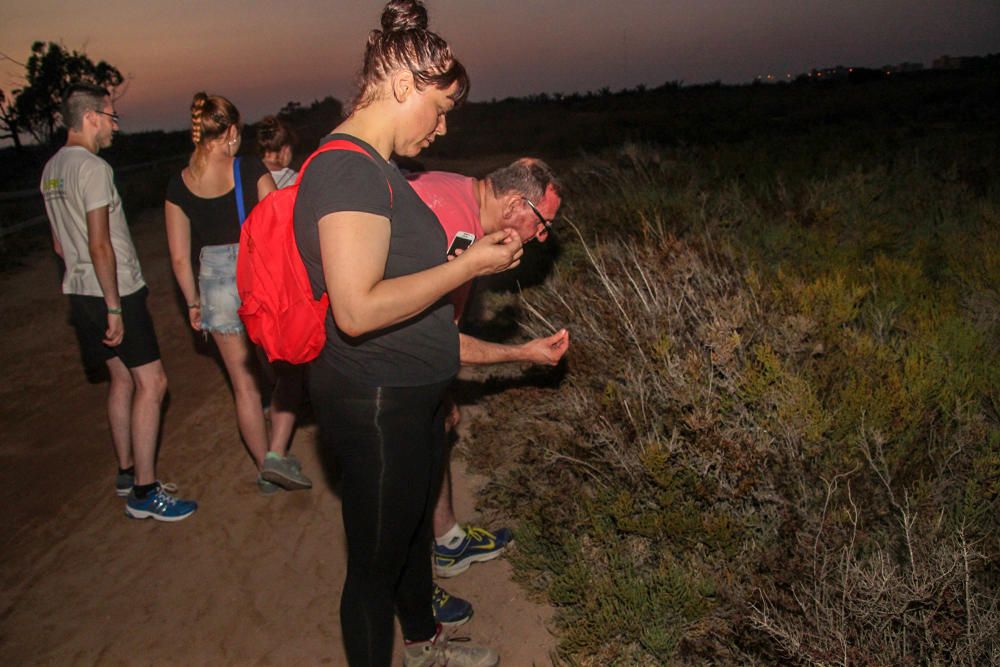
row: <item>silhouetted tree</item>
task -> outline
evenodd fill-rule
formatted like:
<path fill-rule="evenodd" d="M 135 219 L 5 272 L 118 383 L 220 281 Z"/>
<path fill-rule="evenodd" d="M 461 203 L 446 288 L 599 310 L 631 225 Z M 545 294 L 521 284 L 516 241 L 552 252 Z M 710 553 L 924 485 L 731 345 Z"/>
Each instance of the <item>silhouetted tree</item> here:
<path fill-rule="evenodd" d="M 119 89 L 124 82 L 124 77 L 118 69 L 102 60 L 95 64 L 86 54 L 75 51 L 68 51 L 55 42 L 44 43 L 39 41 L 32 44 L 31 55 L 26 64 L 25 87 L 14 91 L 16 96 L 13 101 L 14 121 L 18 129 L 29 132 L 39 143 L 49 143 L 54 140 L 61 107 L 63 90 L 72 82 L 83 81 L 106 87 L 114 98 L 120 96 Z"/>
<path fill-rule="evenodd" d="M 18 128 L 17 118 L 12 99 L 9 100 L 3 90 L 0 90 L 0 140 L 11 139 L 17 152 L 21 152 L 22 148 Z"/>
<path fill-rule="evenodd" d="M 321 100 L 315 100 L 307 107 L 296 101 L 289 101 L 279 112 L 279 117 L 295 129 L 300 141 L 299 145 L 307 148 L 311 151 L 321 137 L 331 130 L 343 120 L 343 107 L 340 101 L 331 96 L 327 96 Z"/>
<path fill-rule="evenodd" d="M 294 101 L 290 101 L 286 104 L 279 110 L 278 115 L 285 117 L 289 117 L 294 115 L 302 109 L 301 103 Z"/>

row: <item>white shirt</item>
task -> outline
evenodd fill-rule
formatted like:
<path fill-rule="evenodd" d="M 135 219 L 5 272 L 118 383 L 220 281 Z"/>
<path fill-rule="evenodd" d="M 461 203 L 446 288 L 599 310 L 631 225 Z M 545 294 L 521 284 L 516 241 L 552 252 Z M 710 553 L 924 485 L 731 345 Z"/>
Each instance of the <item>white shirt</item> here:
<path fill-rule="evenodd" d="M 277 188 L 280 189 L 294 184 L 297 175 L 296 171 L 288 167 L 279 170 L 270 172 L 275 182 Z"/>
<path fill-rule="evenodd" d="M 82 146 L 64 146 L 44 166 L 40 188 L 53 232 L 62 246 L 66 270 L 62 285 L 62 293 L 104 297 L 90 256 L 86 213 L 107 206 L 109 211 L 110 237 L 116 260 L 119 296 L 128 296 L 145 286 L 138 259 L 122 208 L 122 203 L 114 182 L 112 169 L 108 163 Z"/>

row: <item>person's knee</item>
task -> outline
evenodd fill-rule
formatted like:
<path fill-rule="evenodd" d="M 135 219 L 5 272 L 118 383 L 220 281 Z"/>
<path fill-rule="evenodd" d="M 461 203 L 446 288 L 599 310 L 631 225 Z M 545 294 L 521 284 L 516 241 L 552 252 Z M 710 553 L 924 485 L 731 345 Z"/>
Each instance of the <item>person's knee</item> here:
<path fill-rule="evenodd" d="M 261 393 L 258 385 L 255 379 L 251 377 L 243 377 L 239 378 L 231 377 L 234 395 L 238 402 L 243 400 L 260 402 L 261 398 Z"/>
<path fill-rule="evenodd" d="M 110 390 L 113 392 L 121 392 L 125 391 L 130 392 L 134 389 L 134 384 L 132 376 L 129 369 L 117 357 L 113 357 L 106 362 L 110 383 Z"/>
<path fill-rule="evenodd" d="M 165 373 L 162 369 L 155 377 L 153 390 L 155 393 L 159 401 L 162 401 L 166 394 L 168 387 L 168 381 Z"/>
<path fill-rule="evenodd" d="M 161 362 L 158 361 L 133 369 L 133 375 L 138 391 L 142 393 L 143 397 L 158 402 L 162 402 L 167 390 L 168 384 L 166 375 Z"/>
<path fill-rule="evenodd" d="M 131 395 L 135 389 L 135 384 L 131 376 L 126 371 L 125 375 L 113 373 L 110 374 L 110 383 L 109 392 L 113 394 L 120 395 L 124 394 Z"/>

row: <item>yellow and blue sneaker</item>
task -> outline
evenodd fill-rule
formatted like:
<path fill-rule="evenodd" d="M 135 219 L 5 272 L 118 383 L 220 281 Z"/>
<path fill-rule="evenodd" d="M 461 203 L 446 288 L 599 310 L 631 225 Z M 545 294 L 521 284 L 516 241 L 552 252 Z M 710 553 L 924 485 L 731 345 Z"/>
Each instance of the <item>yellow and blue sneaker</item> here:
<path fill-rule="evenodd" d="M 501 555 L 507 546 L 513 542 L 513 534 L 509 528 L 502 528 L 494 532 L 475 526 L 464 526 L 465 536 L 460 539 L 456 538 L 450 544 L 444 545 L 434 542 L 434 571 L 436 576 L 443 578 L 454 577 L 466 571 L 472 563 L 489 561 Z"/>
<path fill-rule="evenodd" d="M 473 609 L 471 603 L 463 599 L 451 595 L 434 583 L 432 598 L 432 609 L 436 623 L 449 627 L 461 625 L 468 621 L 473 616 Z"/>

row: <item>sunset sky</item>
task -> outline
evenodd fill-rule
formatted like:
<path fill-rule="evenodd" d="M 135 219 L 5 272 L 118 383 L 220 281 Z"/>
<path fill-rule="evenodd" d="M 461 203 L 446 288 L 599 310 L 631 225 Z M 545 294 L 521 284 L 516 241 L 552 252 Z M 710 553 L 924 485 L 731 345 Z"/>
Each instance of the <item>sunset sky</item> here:
<path fill-rule="evenodd" d="M 534 0 L 514 2 L 475 0 L 427 0 L 432 28 L 448 40 L 471 74 L 473 101 L 532 94 L 660 85 L 666 81 L 739 83 L 750 81 L 757 75 L 795 73 L 839 64 L 875 67 L 905 61 L 929 63 L 939 55 L 978 55 L 1000 51 L 1000 2 L 996 0 L 877 0 L 855 1 L 803 0 Z M 115 65 L 131 79 L 127 93 L 117 104 L 124 131 L 185 128 L 191 95 L 200 89 L 229 96 L 251 122 L 293 100 L 305 103 L 330 95 L 343 99 L 350 97 L 352 74 L 358 69 L 367 32 L 376 27 L 383 2 L 372 0 L 288 0 L 272 2 L 162 0 L 0 0 L 0 52 L 23 63 L 34 40 L 54 41 Z M 18 86 L 23 69 L 6 60 L 0 63 L 0 86 L 8 90 Z"/>

